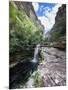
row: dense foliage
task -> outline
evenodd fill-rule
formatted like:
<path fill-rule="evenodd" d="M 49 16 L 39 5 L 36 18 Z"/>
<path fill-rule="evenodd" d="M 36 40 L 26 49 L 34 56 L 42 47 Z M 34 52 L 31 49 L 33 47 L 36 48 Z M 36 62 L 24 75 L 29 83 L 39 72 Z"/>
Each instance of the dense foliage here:
<path fill-rule="evenodd" d="M 14 53 L 15 51 L 19 51 L 25 48 L 25 49 L 30 48 L 34 46 L 39 43 L 40 43 L 41 40 L 42 42 L 42 30 L 29 18 L 26 14 L 24 10 L 20 11 L 22 10 L 18 10 L 18 9 L 14 2 L 10 2 L 9 5 L 9 23 L 10 23 L 9 27 L 10 31 L 9 29 L 10 43 L 10 53 Z"/>

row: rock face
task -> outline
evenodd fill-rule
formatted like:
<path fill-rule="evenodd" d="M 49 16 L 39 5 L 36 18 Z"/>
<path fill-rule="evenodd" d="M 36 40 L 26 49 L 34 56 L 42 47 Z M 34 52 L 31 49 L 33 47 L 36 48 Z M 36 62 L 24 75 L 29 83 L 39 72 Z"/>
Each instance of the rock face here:
<path fill-rule="evenodd" d="M 55 46 L 59 48 L 63 48 L 62 49 L 66 47 L 66 5 L 64 3 L 58 10 L 57 15 L 55 19 L 55 23 L 51 31 L 50 30 L 50 35 L 51 35 L 50 39 L 52 42 L 56 42 Z"/>
<path fill-rule="evenodd" d="M 51 35 L 52 33 L 57 33 L 57 35 L 60 34 L 61 36 L 66 34 L 66 5 L 62 5 L 62 7 L 59 8 L 58 12 L 57 12 L 57 15 L 55 19 L 55 23 L 51 31 Z M 58 33 L 57 32 L 58 32 Z"/>
<path fill-rule="evenodd" d="M 33 21 L 36 25 L 39 25 L 37 26 L 43 30 L 44 28 L 45 27 L 41 24 L 40 19 L 39 21 L 35 13 L 34 9 L 32 5 L 32 2 L 20 2 L 22 1 L 18 2 L 15 1 L 16 6 L 17 4 L 18 9 L 23 10 L 25 11 L 28 17 L 30 17 L 31 21 L 32 19 Z"/>

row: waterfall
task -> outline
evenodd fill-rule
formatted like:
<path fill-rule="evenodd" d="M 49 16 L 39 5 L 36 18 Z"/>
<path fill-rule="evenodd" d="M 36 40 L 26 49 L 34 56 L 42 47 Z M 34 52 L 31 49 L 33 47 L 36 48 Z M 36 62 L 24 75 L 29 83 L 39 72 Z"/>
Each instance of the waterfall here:
<path fill-rule="evenodd" d="M 22 77 L 22 79 L 23 81 L 21 82 L 26 81 L 27 80 L 30 75 L 30 74 L 34 72 L 34 70 L 36 70 L 38 62 L 38 54 L 40 46 L 40 44 L 39 44 L 37 45 L 36 46 L 36 47 L 34 51 L 34 56 L 32 60 L 31 61 L 27 61 L 21 62 L 17 64 L 12 68 L 10 68 L 10 76 L 9 80 L 10 78 L 9 88 L 10 88 L 14 87 L 15 83 L 17 86 L 17 81 L 20 81 Z M 32 83 L 30 80 L 29 84 Z"/>
<path fill-rule="evenodd" d="M 37 44 L 34 52 L 34 57 L 32 61 L 32 62 L 36 62 L 34 63 L 38 62 L 37 58 L 40 45 L 41 44 Z"/>

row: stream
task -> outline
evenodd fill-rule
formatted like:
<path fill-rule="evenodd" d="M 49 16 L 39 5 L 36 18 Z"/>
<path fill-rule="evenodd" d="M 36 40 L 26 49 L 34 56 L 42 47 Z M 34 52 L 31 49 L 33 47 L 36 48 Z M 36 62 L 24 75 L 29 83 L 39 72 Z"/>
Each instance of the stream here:
<path fill-rule="evenodd" d="M 24 83 L 27 82 L 28 79 L 31 75 L 36 69 L 38 65 L 38 54 L 40 45 L 38 44 L 35 49 L 34 51 L 34 55 L 33 59 L 29 61 L 30 60 L 25 61 L 21 61 L 15 64 L 11 65 L 10 70 L 10 74 L 9 72 L 10 75 L 10 79 L 9 77 L 10 82 L 9 83 L 9 88 L 15 88 L 19 87 L 19 86 L 22 81 L 22 84 L 26 84 Z"/>
<path fill-rule="evenodd" d="M 27 82 L 24 86 L 25 87 L 22 87 L 22 85 L 19 86 L 23 88 L 34 88 L 35 87 L 34 84 L 35 83 L 34 80 L 35 78 L 34 77 L 36 73 L 37 72 L 39 72 L 40 73 L 41 81 L 43 85 L 41 86 L 35 86 L 38 87 L 43 87 L 58 86 L 65 86 L 66 84 L 66 52 L 64 51 L 62 51 L 56 48 L 50 47 L 43 47 L 42 46 L 41 51 L 43 57 L 43 61 L 40 63 L 39 64 L 36 72 L 34 72 Z M 38 81 L 37 84 L 39 83 Z"/>
<path fill-rule="evenodd" d="M 13 83 L 14 83 L 14 85 L 11 86 L 12 89 L 12 87 L 15 88 L 13 87 L 18 88 L 30 88 L 39 87 L 43 87 L 58 86 L 65 86 L 66 84 L 66 52 L 64 51 L 62 51 L 56 48 L 50 47 L 41 47 L 41 54 L 43 58 L 41 59 L 43 59 L 39 64 L 38 61 L 38 54 L 40 45 L 37 45 L 34 52 L 34 59 L 33 57 L 32 61 L 25 62 L 24 64 L 22 63 L 16 65 L 13 69 L 11 68 L 10 72 L 11 74 L 10 79 L 11 81 L 14 77 Z M 16 81 L 18 80 L 19 82 L 19 78 L 23 80 L 26 80 L 24 79 L 25 77 L 23 76 L 27 75 L 25 76 L 29 76 L 28 74 L 30 74 L 30 76 L 26 82 L 23 86 L 23 83 L 18 84 L 20 85 L 15 84 L 15 81 Z M 38 77 L 40 77 L 39 79 L 40 80 L 35 80 L 36 78 L 37 75 L 37 78 L 38 79 Z M 38 76 L 37 73 L 38 71 L 39 75 Z M 36 84 L 37 82 L 37 86 Z M 22 77 L 24 78 L 21 78 Z"/>

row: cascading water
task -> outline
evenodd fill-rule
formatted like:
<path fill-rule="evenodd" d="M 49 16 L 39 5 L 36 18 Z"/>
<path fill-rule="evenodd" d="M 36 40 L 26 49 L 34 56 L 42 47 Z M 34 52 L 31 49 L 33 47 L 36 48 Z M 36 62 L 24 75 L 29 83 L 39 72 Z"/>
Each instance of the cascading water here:
<path fill-rule="evenodd" d="M 32 61 L 31 62 L 37 63 L 38 62 L 38 58 L 37 60 L 39 50 L 40 44 L 37 44 L 37 45 L 34 52 L 34 57 Z"/>
<path fill-rule="evenodd" d="M 9 88 L 11 88 L 15 87 L 16 84 L 17 86 L 17 82 L 18 84 L 20 80 L 24 80 L 22 82 L 26 81 L 32 72 L 34 72 L 34 71 L 36 68 L 38 64 L 38 55 L 40 44 L 38 44 L 35 49 L 34 53 L 34 57 L 31 61 L 27 61 L 21 62 L 16 65 L 12 68 L 10 68 L 10 81 Z"/>

